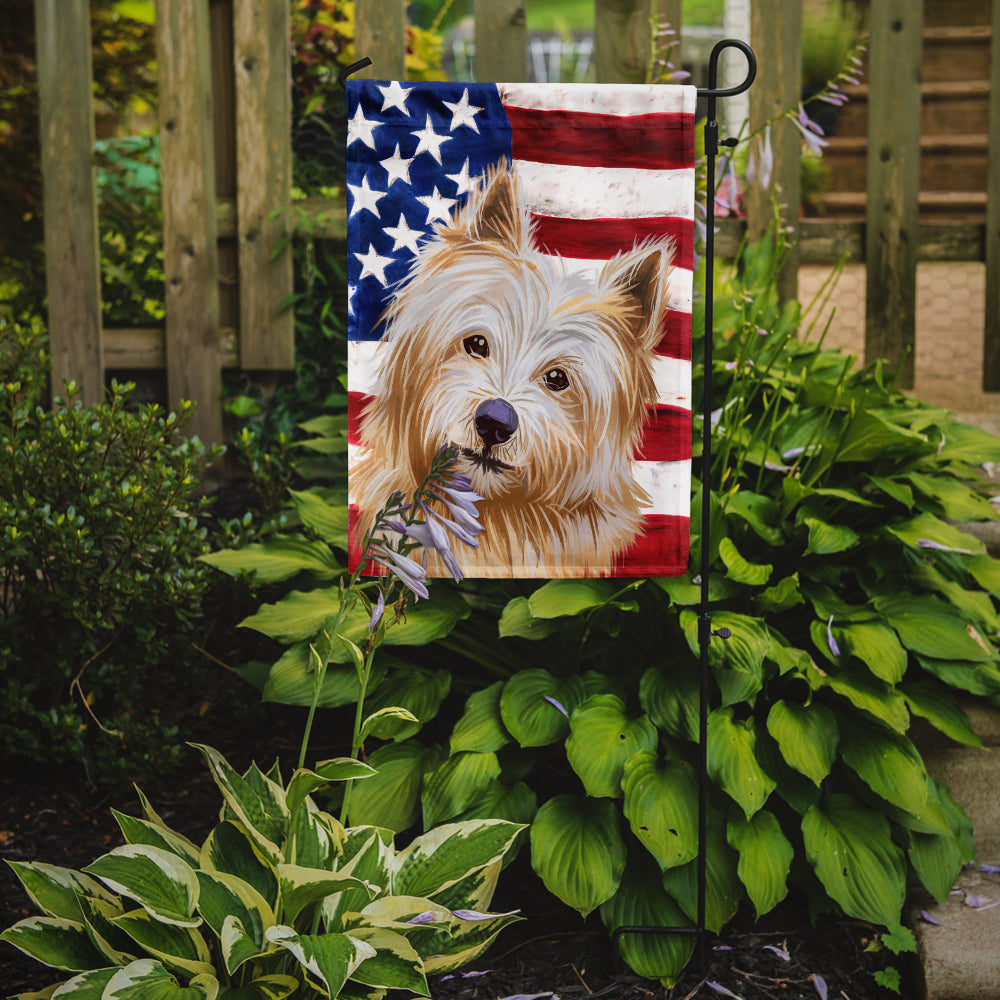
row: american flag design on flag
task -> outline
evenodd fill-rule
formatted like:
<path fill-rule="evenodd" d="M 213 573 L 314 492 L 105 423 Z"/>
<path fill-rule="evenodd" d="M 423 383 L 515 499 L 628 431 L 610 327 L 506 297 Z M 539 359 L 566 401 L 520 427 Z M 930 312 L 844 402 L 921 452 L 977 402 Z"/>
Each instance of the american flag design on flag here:
<path fill-rule="evenodd" d="M 420 470 L 395 468 L 412 460 L 416 444 L 394 446 L 388 439 L 397 435 L 449 436 L 468 458 L 483 517 L 482 552 L 457 552 L 466 576 L 679 576 L 687 570 L 691 463 L 691 321 L 694 224 L 694 88 L 674 86 L 420 83 L 351 80 L 347 86 L 349 488 L 353 563 L 357 563 L 366 516 L 395 489 L 410 490 Z M 496 429 L 492 438 L 475 438 L 484 412 Z M 463 418 L 461 392 L 480 402 Z M 412 356 L 428 337 L 427 365 Z M 656 312 L 644 330 L 641 310 Z M 607 451 L 616 440 L 626 455 Z"/>

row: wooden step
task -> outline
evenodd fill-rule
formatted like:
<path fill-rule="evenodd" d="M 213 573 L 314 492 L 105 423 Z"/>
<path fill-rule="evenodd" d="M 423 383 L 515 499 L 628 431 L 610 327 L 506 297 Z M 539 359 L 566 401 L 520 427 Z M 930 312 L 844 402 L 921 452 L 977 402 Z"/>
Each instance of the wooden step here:
<path fill-rule="evenodd" d="M 986 192 L 919 192 L 919 213 L 922 220 L 943 220 L 981 223 L 985 217 L 986 201 Z M 815 199 L 825 217 L 864 220 L 866 215 L 867 197 L 863 191 L 849 192 L 829 192 L 819 196 Z"/>
<path fill-rule="evenodd" d="M 923 51 L 920 76 L 925 83 L 965 80 L 988 80 L 990 75 L 990 51 L 992 32 L 990 25 L 964 26 L 942 26 L 925 28 L 923 35 Z"/>
<path fill-rule="evenodd" d="M 958 22 L 964 25 L 989 25 L 991 21 L 991 0 L 924 0 L 924 27 L 950 26 Z"/>

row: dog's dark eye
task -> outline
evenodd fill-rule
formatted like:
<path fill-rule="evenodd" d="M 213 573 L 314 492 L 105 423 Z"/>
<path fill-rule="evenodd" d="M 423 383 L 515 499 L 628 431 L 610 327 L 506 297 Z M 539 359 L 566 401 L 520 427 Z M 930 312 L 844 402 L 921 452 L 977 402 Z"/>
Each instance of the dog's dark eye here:
<path fill-rule="evenodd" d="M 463 345 L 466 353 L 474 357 L 483 358 L 487 358 L 490 352 L 489 343 L 484 335 L 472 335 L 464 338 Z"/>
<path fill-rule="evenodd" d="M 546 387 L 552 391 L 557 392 L 564 391 L 569 385 L 569 379 L 565 371 L 559 368 L 552 368 L 543 374 L 542 379 Z"/>

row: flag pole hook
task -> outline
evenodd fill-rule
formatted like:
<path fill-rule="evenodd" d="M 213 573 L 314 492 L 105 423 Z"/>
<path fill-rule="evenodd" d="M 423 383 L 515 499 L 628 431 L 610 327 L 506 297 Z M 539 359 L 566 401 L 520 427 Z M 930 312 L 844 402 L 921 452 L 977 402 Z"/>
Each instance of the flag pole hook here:
<path fill-rule="evenodd" d="M 348 77 L 374 63 L 367 56 L 344 67 L 338 72 L 337 81 L 342 90 L 346 90 L 346 82 Z"/>
<path fill-rule="evenodd" d="M 704 353 L 700 591 L 698 634 L 700 652 L 698 841 L 697 874 L 697 907 L 695 927 L 620 926 L 611 935 L 616 943 L 622 934 L 691 934 L 696 936 L 698 964 L 702 973 L 707 968 L 706 935 L 708 775 L 707 770 L 707 725 L 710 679 L 709 648 L 713 635 L 726 640 L 731 634 L 728 628 L 712 629 L 709 596 L 711 499 L 711 433 L 714 259 L 715 201 L 715 161 L 722 145 L 733 147 L 739 142 L 735 137 L 719 140 L 719 125 L 716 119 L 716 102 L 718 98 L 738 95 L 749 89 L 756 77 L 757 67 L 755 54 L 746 42 L 736 39 L 723 39 L 713 47 L 708 63 L 708 88 L 698 88 L 697 97 L 707 99 L 707 118 L 704 132 L 707 173 L 705 257 L 706 261 Z M 718 89 L 717 82 L 719 57 L 726 48 L 736 48 L 744 53 L 748 66 L 747 76 L 738 86 Z"/>

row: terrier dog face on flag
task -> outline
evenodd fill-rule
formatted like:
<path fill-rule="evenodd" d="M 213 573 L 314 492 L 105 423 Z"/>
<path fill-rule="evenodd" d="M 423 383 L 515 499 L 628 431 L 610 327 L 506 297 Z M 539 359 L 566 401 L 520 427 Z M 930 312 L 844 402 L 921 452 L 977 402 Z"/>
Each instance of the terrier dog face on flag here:
<path fill-rule="evenodd" d="M 658 401 L 652 366 L 673 252 L 670 240 L 648 241 L 610 259 L 595 276 L 570 271 L 559 258 L 539 252 L 533 240 L 530 214 L 518 198 L 517 178 L 503 162 L 480 178 L 463 207 L 420 248 L 408 275 L 395 292 L 386 314 L 386 333 L 376 351 L 376 387 L 362 424 L 363 457 L 351 473 L 351 490 L 360 511 L 360 530 L 367 530 L 382 501 L 394 490 L 412 491 L 426 475 L 436 451 L 448 443 L 459 450 L 458 468 L 482 497 L 480 548 L 465 555 L 463 566 L 473 575 L 578 576 L 581 567 L 606 568 L 636 538 L 647 498 L 633 475 L 633 459 L 648 411 Z"/>

